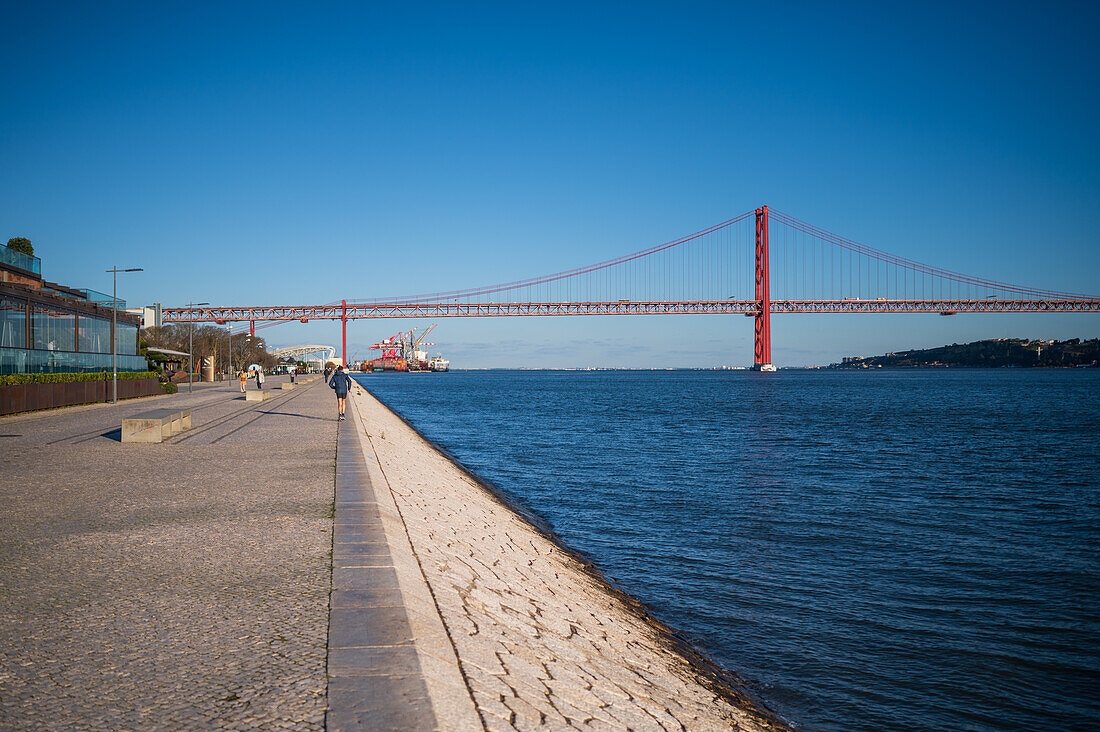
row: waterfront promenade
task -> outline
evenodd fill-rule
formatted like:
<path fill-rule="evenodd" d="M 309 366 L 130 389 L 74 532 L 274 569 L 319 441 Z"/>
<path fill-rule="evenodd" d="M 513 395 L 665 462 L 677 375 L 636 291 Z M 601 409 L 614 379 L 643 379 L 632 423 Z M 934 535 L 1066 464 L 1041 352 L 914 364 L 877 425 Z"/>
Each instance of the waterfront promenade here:
<path fill-rule="evenodd" d="M 180 394 L 2 418 L 3 482 L 0 537 L 0 729 L 163 729 L 208 728 L 319 729 L 327 709 L 325 668 L 332 518 L 333 459 L 337 432 L 330 390 L 318 382 L 260 402 L 244 402 L 236 384 L 197 385 L 192 395 L 183 384 Z M 121 444 L 118 435 L 122 417 L 163 406 L 192 409 L 194 428 L 161 444 Z"/>
<path fill-rule="evenodd" d="M 364 391 L 352 395 L 348 422 L 336 423 L 333 393 L 319 381 L 259 402 L 245 402 L 234 385 L 199 385 L 192 393 L 0 418 L 3 470 L 0 525 L 0 728 L 163 729 L 731 729 L 775 728 L 730 686 L 691 659 L 631 602 L 499 501 Z M 117 440 L 122 417 L 160 406 L 192 409 L 194 428 L 157 445 L 122 444 Z"/>

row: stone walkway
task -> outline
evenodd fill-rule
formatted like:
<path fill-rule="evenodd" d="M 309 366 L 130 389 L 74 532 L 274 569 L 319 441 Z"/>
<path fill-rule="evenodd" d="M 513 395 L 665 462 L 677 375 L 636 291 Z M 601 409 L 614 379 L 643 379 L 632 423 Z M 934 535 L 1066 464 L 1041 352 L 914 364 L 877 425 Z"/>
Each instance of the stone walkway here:
<path fill-rule="evenodd" d="M 375 457 L 364 449 L 365 428 L 356 409 L 351 408 L 340 432 L 337 461 L 333 588 L 330 628 L 330 695 L 329 729 L 446 730 L 469 732 L 483 729 L 456 656 L 408 536 L 408 532 Z"/>
<path fill-rule="evenodd" d="M 174 395 L 0 418 L 0 710 L 0 729 L 322 729 L 326 707 L 327 620 L 332 520 L 333 462 L 337 432 L 333 394 L 321 381 L 307 387 L 275 394 L 266 402 L 244 402 L 236 386 L 204 385 Z M 162 406 L 192 407 L 194 429 L 158 445 L 120 444 L 117 436 L 122 417 Z"/>
<path fill-rule="evenodd" d="M 366 461 L 352 426 L 340 430 L 336 467 L 336 490 L 333 557 L 333 590 L 330 613 L 330 712 L 327 725 L 333 729 L 387 728 L 394 730 L 432 729 L 436 722 L 422 674 L 412 631 L 382 519 L 382 512 L 367 471 Z"/>

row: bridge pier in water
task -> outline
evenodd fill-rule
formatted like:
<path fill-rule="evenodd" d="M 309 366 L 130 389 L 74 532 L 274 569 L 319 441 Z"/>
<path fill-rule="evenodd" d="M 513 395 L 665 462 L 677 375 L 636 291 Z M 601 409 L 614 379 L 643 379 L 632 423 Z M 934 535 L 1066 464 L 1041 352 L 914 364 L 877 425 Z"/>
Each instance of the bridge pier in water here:
<path fill-rule="evenodd" d="M 754 361 L 753 370 L 762 371 L 775 371 L 771 361 L 770 315 L 771 310 L 768 241 L 769 232 L 768 209 L 766 205 L 756 210 L 755 269 L 755 294 L 757 310 L 755 317 L 754 340 Z"/>

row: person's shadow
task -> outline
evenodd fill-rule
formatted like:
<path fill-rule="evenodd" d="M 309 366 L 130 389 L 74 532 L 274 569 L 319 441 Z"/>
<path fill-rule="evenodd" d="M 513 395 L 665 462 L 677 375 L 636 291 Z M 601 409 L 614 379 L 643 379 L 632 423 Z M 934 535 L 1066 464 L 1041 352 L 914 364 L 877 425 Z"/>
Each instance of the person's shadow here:
<path fill-rule="evenodd" d="M 292 413 L 257 410 L 264 414 L 271 415 L 288 416 L 301 418 L 315 420 L 330 421 L 323 417 L 312 416 Z"/>

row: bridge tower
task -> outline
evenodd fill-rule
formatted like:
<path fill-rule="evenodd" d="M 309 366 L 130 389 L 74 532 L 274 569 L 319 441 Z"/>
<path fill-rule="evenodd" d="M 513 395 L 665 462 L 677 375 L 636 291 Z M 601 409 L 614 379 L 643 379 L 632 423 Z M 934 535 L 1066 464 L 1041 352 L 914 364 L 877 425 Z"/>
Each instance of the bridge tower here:
<path fill-rule="evenodd" d="M 755 272 L 755 297 L 758 310 L 755 317 L 754 370 L 763 371 L 775 371 L 771 361 L 770 300 L 770 282 L 768 244 L 769 228 L 768 208 L 766 205 L 756 209 Z"/>
<path fill-rule="evenodd" d="M 347 308 L 346 299 L 341 301 L 341 311 L 342 339 L 341 362 L 346 368 L 348 366 L 346 337 L 347 319 Z"/>

